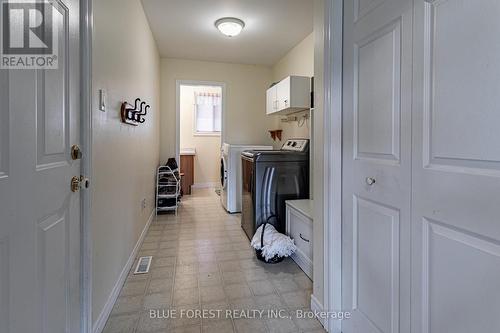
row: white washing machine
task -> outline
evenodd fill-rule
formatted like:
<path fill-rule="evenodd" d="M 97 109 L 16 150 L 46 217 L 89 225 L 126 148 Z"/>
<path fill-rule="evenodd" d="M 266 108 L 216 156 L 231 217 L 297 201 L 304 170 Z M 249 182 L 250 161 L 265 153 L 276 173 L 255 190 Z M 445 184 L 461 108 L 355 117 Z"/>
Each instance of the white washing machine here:
<path fill-rule="evenodd" d="M 257 145 L 234 145 L 223 143 L 221 150 L 221 189 L 220 196 L 223 207 L 230 213 L 236 213 L 241 212 L 241 198 L 242 188 L 241 153 L 246 150 L 272 150 L 273 146 Z"/>

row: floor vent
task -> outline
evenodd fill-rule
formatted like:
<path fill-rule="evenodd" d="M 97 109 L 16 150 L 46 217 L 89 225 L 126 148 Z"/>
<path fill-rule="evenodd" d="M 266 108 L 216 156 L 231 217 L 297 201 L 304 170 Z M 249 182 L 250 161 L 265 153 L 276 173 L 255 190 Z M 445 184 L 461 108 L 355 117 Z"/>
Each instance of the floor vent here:
<path fill-rule="evenodd" d="M 144 257 L 140 257 L 137 264 L 134 274 L 144 274 L 149 272 L 150 267 L 152 259 L 152 256 L 146 256 Z"/>

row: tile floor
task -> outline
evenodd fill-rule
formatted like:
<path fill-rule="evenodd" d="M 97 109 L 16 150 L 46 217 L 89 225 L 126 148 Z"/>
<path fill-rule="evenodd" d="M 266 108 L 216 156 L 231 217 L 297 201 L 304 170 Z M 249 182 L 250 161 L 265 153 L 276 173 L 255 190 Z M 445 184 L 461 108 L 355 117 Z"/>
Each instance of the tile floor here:
<path fill-rule="evenodd" d="M 222 208 L 218 197 L 213 190 L 196 190 L 192 196 L 184 196 L 178 215 L 160 215 L 150 227 L 138 256 L 153 256 L 150 272 L 144 275 L 133 275 L 133 269 L 128 277 L 104 329 L 104 333 L 183 332 L 213 332 L 217 333 L 234 332 L 325 332 L 317 319 L 297 319 L 297 310 L 309 310 L 312 282 L 292 260 L 288 259 L 279 264 L 273 265 L 264 264 L 256 259 L 247 239 L 240 226 L 240 215 L 229 215 Z M 161 315 L 161 319 L 151 318 L 150 309 Z"/>

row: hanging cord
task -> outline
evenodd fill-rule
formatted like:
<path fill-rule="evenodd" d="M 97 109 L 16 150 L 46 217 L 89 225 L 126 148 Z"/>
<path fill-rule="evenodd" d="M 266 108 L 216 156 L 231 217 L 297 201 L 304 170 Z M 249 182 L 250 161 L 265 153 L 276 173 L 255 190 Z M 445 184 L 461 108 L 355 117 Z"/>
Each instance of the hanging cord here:
<path fill-rule="evenodd" d="M 297 123 L 298 127 L 303 127 L 304 125 L 304 124 L 308 123 L 307 121 L 309 117 L 307 114 L 304 114 L 302 117 L 302 119 L 299 119 Z M 307 127 L 309 128 L 308 124 Z"/>

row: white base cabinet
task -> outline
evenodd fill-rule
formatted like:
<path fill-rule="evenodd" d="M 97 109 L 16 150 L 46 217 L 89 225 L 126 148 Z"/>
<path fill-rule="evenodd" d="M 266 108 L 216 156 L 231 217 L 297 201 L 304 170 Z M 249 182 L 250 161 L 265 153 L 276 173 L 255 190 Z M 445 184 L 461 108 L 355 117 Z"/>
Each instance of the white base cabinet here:
<path fill-rule="evenodd" d="M 287 235 L 294 239 L 297 249 L 297 250 L 291 257 L 301 268 L 305 272 L 308 277 L 312 279 L 313 265 L 313 231 L 312 208 L 312 201 L 307 199 L 308 200 L 292 200 L 286 201 L 286 229 Z"/>

